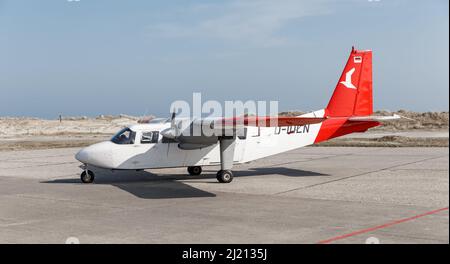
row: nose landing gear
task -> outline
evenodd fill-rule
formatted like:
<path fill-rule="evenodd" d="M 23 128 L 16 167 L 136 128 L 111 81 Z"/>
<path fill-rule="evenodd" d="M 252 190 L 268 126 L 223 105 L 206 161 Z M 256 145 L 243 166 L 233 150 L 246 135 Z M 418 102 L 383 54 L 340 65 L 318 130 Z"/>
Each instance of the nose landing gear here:
<path fill-rule="evenodd" d="M 95 175 L 92 171 L 88 170 L 85 170 L 81 173 L 80 178 L 83 183 L 92 183 L 94 181 Z"/>

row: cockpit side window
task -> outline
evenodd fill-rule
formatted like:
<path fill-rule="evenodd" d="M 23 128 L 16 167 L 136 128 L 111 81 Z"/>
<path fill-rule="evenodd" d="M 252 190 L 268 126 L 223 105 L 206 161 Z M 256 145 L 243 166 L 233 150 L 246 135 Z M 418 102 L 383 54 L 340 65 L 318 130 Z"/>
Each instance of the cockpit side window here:
<path fill-rule="evenodd" d="M 150 132 L 143 132 L 142 135 L 141 140 L 141 144 L 144 144 L 157 143 L 159 138 L 159 132 L 157 131 L 154 131 Z"/>
<path fill-rule="evenodd" d="M 113 142 L 117 144 L 134 144 L 135 140 L 136 133 L 130 129 L 128 128 L 124 128 L 115 135 L 111 140 Z"/>

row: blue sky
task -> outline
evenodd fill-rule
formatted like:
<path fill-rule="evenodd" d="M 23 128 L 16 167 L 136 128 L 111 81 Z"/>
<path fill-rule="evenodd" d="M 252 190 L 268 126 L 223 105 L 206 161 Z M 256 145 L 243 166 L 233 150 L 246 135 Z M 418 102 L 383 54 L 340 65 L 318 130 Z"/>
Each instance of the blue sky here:
<path fill-rule="evenodd" d="M 60 0 L 0 0 L 0 116 L 32 116 L 54 118 L 60 113 L 67 115 L 131 114 L 135 115 L 152 114 L 166 116 L 173 100 L 191 100 L 193 92 L 202 92 L 203 100 L 279 100 L 279 110 L 316 110 L 326 106 L 352 46 L 374 50 L 374 105 L 375 109 L 430 111 L 449 110 L 449 3 L 445 0 L 423 1 L 389 0 L 309 1 L 294 0 L 288 1 L 161 1 L 87 0 L 74 1 Z"/>

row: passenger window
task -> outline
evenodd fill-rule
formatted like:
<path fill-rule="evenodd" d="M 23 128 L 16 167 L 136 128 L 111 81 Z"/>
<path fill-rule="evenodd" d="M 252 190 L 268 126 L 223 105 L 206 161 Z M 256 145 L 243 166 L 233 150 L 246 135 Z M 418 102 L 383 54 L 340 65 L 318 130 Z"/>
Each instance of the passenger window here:
<path fill-rule="evenodd" d="M 141 144 L 145 144 L 156 143 L 158 142 L 159 134 L 159 132 L 158 131 L 154 131 L 152 132 L 143 132 L 142 135 L 141 140 Z"/>

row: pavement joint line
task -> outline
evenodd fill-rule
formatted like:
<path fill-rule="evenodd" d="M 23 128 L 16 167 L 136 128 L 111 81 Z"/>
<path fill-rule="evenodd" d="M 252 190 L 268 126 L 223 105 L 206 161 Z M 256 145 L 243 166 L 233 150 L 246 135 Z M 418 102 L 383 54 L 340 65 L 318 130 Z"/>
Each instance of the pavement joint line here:
<path fill-rule="evenodd" d="M 332 156 L 328 156 L 319 158 L 314 158 L 307 160 L 298 160 L 281 163 L 276 164 L 272 164 L 272 165 L 266 167 L 273 167 L 277 166 L 293 164 L 296 163 L 300 163 L 313 161 L 327 159 L 336 158 L 334 157 L 351 156 L 355 154 L 345 154 L 339 155 L 341 154 L 336 154 Z M 264 167 L 263 165 L 262 167 Z"/>
<path fill-rule="evenodd" d="M 283 194 L 294 191 L 306 189 L 335 182 L 352 178 L 367 175 L 373 173 L 389 170 L 393 168 L 409 165 L 426 161 L 436 159 L 443 157 L 447 156 L 446 155 L 444 156 L 440 156 L 423 159 L 417 161 L 404 163 L 371 171 L 357 174 L 343 177 L 336 179 L 323 182 L 319 183 L 292 189 L 272 194 L 274 195 L 278 195 Z"/>
<path fill-rule="evenodd" d="M 356 231 L 342 235 L 337 236 L 317 242 L 317 244 L 327 244 L 335 241 L 340 240 L 358 235 L 386 228 L 403 223 L 431 215 L 445 211 L 449 211 L 449 207 L 445 207 L 443 208 L 442 208 L 430 211 L 410 217 L 397 220 L 394 220 L 390 222 L 376 226 Z"/>
<path fill-rule="evenodd" d="M 2 228 L 14 226 L 27 225 L 29 224 L 42 222 L 42 220 L 32 220 L 30 221 L 16 222 L 5 224 L 0 224 L 0 228 L 1 226 Z"/>
<path fill-rule="evenodd" d="M 420 170 L 429 171 L 444 172 L 448 172 L 448 170 L 442 169 L 427 169 L 415 168 L 413 169 L 394 169 L 391 171 L 416 171 Z"/>
<path fill-rule="evenodd" d="M 42 164 L 42 161 L 31 161 L 25 160 L 22 160 L 18 161 L 14 161 L 2 162 L 5 163 L 17 163 L 32 164 Z M 2 163 L 1 161 L 0 164 Z"/>
<path fill-rule="evenodd" d="M 30 157 L 20 158 L 4 159 L 0 159 L 0 162 L 7 161 L 21 161 L 31 159 L 41 158 L 45 158 L 62 157 L 73 157 L 73 155 L 50 155 L 48 156 L 44 156 Z"/>
<path fill-rule="evenodd" d="M 67 164 L 80 163 L 78 162 L 73 161 L 71 162 L 66 162 L 52 163 L 48 163 L 36 165 L 30 165 L 17 167 L 3 168 L 1 169 L 19 169 L 26 168 L 37 167 L 50 166 L 63 165 Z"/>
<path fill-rule="evenodd" d="M 58 175 L 53 177 L 46 178 L 41 180 L 40 183 L 45 183 L 45 181 L 54 180 L 62 179 L 66 179 L 66 177 L 73 176 L 79 176 L 79 173 L 75 173 L 74 171 L 74 173 L 62 175 Z"/>
<path fill-rule="evenodd" d="M 21 198 L 37 200 L 43 200 L 59 202 L 63 202 L 75 204 L 80 205 L 99 206 L 101 207 L 113 209 L 125 209 L 128 207 L 112 206 L 106 206 L 102 204 L 91 203 L 87 202 L 83 202 L 66 199 L 51 198 L 29 195 L 17 194 L 13 196 L 15 196 Z"/>
<path fill-rule="evenodd" d="M 59 202 L 64 202 L 73 204 L 78 205 L 86 205 L 94 207 L 101 207 L 105 208 L 122 210 L 127 211 L 131 211 L 148 210 L 148 208 L 146 207 L 140 207 L 118 206 L 106 206 L 103 204 L 99 204 L 84 202 L 75 201 L 66 199 L 49 198 L 29 195 L 15 194 L 17 195 L 13 195 L 14 196 L 27 199 L 42 200 L 52 201 Z M 165 208 L 171 205 L 167 204 L 163 204 L 156 207 L 152 207 L 152 209 L 159 208 Z M 196 203 L 198 202 L 193 200 L 189 203 Z M 41 222 L 44 220 L 37 220 L 34 222 Z M 59 217 L 62 218 L 66 218 L 64 217 Z M 0 227 L 2 226 L 0 223 Z"/>
<path fill-rule="evenodd" d="M 403 235 L 382 229 L 378 230 L 377 231 L 384 236 L 396 237 L 403 238 L 421 240 L 434 241 L 440 243 L 448 243 L 448 241 L 435 238 L 431 238 L 421 237 L 410 235 Z"/>
<path fill-rule="evenodd" d="M 52 180 L 63 179 L 70 176 L 75 176 L 80 175 L 77 173 L 73 173 L 71 174 L 59 175 L 52 177 L 40 179 L 23 177 L 16 175 L 4 175 L 0 174 L 0 180 L 8 178 L 12 179 L 21 180 L 40 180 L 40 183 L 45 183 L 45 181 Z"/>

